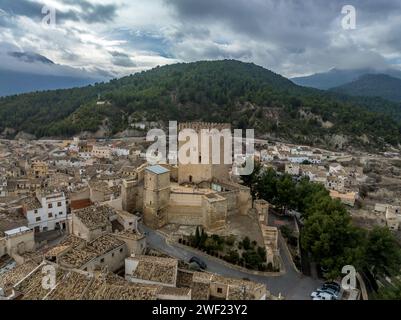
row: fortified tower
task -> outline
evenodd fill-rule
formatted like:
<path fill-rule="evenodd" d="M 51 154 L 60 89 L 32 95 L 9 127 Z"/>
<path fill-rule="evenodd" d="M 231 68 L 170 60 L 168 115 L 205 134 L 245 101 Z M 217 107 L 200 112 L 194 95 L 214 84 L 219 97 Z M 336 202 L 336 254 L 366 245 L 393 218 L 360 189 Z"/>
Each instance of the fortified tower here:
<path fill-rule="evenodd" d="M 155 229 L 161 228 L 163 226 L 168 223 L 167 210 L 170 199 L 170 171 L 167 169 L 159 165 L 156 165 L 145 168 L 144 187 L 144 223 L 148 226 Z"/>
<path fill-rule="evenodd" d="M 179 158 L 178 169 L 178 184 L 189 183 L 198 184 L 204 182 L 212 182 L 213 179 L 221 180 L 225 180 L 229 179 L 229 172 L 231 165 L 224 164 L 224 153 L 225 147 L 228 148 L 230 143 L 232 148 L 232 139 L 224 138 L 224 131 L 231 133 L 231 125 L 227 123 L 190 122 L 186 123 L 180 123 L 178 126 L 178 132 L 181 132 L 186 129 L 192 129 L 198 134 L 198 146 L 197 150 L 191 150 L 191 152 L 196 152 L 196 157 L 198 160 L 198 164 L 181 164 Z M 218 148 L 219 158 L 220 159 L 219 164 L 213 164 L 212 160 L 213 152 L 213 139 L 215 142 L 215 149 Z M 208 146 L 208 150 L 209 150 L 207 159 L 202 159 L 202 145 Z M 178 147 L 179 149 L 189 141 L 178 141 Z M 207 136 L 202 135 L 202 130 L 209 130 L 211 134 Z M 227 155 L 232 158 L 232 152 Z"/>

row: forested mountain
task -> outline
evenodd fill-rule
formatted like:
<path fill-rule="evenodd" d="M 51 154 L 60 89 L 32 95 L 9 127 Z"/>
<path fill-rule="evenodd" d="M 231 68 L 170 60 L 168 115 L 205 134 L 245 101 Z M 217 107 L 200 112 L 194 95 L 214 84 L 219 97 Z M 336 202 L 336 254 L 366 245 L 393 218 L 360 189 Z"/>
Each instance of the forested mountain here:
<path fill-rule="evenodd" d="M 354 96 L 358 96 L 379 97 L 392 101 L 397 102 L 401 105 L 401 79 L 393 77 L 383 74 L 368 74 L 362 76 L 356 80 L 338 87 L 332 89 L 332 91 Z"/>
<path fill-rule="evenodd" d="M 109 82 L 81 88 L 24 94 L 0 99 L 0 133 L 23 131 L 41 137 L 69 136 L 86 131 L 95 132 L 101 124 L 108 126 L 111 134 L 123 131 L 134 121 L 166 121 L 170 120 L 185 121 L 195 120 L 221 122 L 231 122 L 235 128 L 254 128 L 259 136 L 267 135 L 301 143 L 337 146 L 350 145 L 367 148 L 378 148 L 390 144 L 396 145 L 400 143 L 401 137 L 400 123 L 384 113 L 380 112 L 380 106 L 373 101 L 369 104 L 358 98 L 338 97 L 332 93 L 297 86 L 287 79 L 257 65 L 231 60 L 222 61 L 208 61 L 164 66 Z M 96 104 L 98 94 L 109 103 L 103 104 Z"/>
<path fill-rule="evenodd" d="M 359 69 L 347 70 L 334 68 L 326 72 L 318 73 L 307 76 L 301 77 L 296 77 L 291 79 L 295 84 L 302 86 L 325 90 L 341 86 L 354 81 L 360 77 L 369 74 L 385 74 L 392 77 L 401 79 L 401 71 L 394 69 L 377 70 L 371 68 Z"/>

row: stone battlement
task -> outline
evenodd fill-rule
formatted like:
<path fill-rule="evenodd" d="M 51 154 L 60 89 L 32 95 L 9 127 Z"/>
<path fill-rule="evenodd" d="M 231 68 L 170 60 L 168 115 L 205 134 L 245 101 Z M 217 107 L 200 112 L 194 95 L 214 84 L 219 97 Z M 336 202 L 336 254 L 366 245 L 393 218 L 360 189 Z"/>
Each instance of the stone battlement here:
<path fill-rule="evenodd" d="M 231 131 L 231 124 L 227 123 L 222 123 L 202 122 L 186 122 L 182 123 L 178 123 L 178 131 L 180 131 L 186 129 L 192 129 L 198 132 L 203 129 L 210 129 L 208 130 L 215 129 L 221 130 L 226 129 L 230 129 Z"/>

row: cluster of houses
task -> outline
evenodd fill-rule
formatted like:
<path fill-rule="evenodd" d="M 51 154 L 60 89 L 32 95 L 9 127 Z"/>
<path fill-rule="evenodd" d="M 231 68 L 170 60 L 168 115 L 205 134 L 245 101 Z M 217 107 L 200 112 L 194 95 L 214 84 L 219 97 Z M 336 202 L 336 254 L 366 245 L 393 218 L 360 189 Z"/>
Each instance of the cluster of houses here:
<path fill-rule="evenodd" d="M 0 300 L 5 299 L 135 299 L 187 300 L 192 299 L 265 299 L 272 298 L 265 285 L 246 280 L 228 278 L 208 272 L 192 271 L 187 264 L 148 248 L 145 234 L 139 231 L 138 224 L 142 217 L 126 203 L 142 199 L 145 210 L 145 220 L 147 224 L 156 212 L 152 200 L 158 192 L 149 189 L 152 181 L 161 181 L 166 176 L 166 183 L 172 191 L 167 192 L 169 207 L 179 208 L 180 202 L 199 198 L 201 202 L 188 212 L 200 221 L 213 226 L 222 219 L 210 220 L 217 213 L 226 216 L 228 211 L 237 214 L 238 209 L 227 206 L 227 200 L 210 189 L 205 196 L 189 188 L 184 194 L 181 189 L 175 193 L 170 184 L 170 171 L 160 166 L 149 167 L 143 157 L 146 142 L 130 141 L 84 141 L 77 138 L 69 141 L 0 141 Z M 240 204 L 249 202 L 249 190 L 242 190 L 235 184 L 226 186 L 231 198 Z M 47 289 L 42 286 L 43 270 L 50 269 L 56 270 L 56 285 Z M 277 255 L 277 235 L 266 227 L 266 246 L 274 249 L 269 256 Z M 137 178 L 143 175 L 138 188 L 144 196 L 128 192 L 125 186 Z M 191 170 L 183 172 L 197 178 L 204 171 Z M 46 237 L 57 233 L 57 241 Z"/>
<path fill-rule="evenodd" d="M 339 199 L 345 204 L 353 207 L 358 197 L 359 186 L 368 178 L 364 175 L 362 167 L 345 165 L 353 159 L 350 155 L 343 153 L 338 153 L 306 146 L 294 146 L 281 143 L 276 143 L 266 146 L 262 146 L 261 150 L 256 152 L 256 157 L 266 166 L 272 166 L 283 167 L 284 172 L 295 177 L 308 177 L 311 182 L 321 183 L 329 190 L 332 197 Z"/>

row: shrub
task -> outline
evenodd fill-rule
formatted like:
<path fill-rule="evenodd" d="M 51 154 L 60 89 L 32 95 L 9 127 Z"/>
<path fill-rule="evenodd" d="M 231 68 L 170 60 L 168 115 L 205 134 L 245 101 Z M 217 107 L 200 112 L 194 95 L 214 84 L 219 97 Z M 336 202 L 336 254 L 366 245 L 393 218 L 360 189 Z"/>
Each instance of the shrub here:
<path fill-rule="evenodd" d="M 246 238 L 245 236 L 242 242 L 243 247 L 245 250 L 249 250 L 251 246 L 251 243 L 249 237 L 246 236 Z"/>

